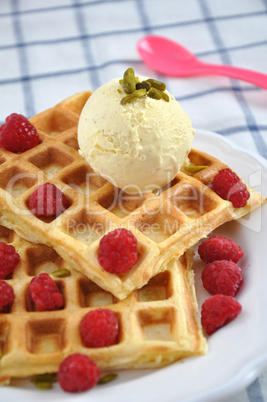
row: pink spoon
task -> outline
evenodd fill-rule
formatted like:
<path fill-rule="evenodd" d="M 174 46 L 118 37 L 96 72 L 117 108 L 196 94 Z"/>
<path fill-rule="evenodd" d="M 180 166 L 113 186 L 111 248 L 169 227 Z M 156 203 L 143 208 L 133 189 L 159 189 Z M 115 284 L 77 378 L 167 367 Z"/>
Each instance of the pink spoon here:
<path fill-rule="evenodd" d="M 225 76 L 249 82 L 261 88 L 267 89 L 267 74 L 256 72 L 246 69 L 231 66 L 210 64 L 202 62 L 193 54 L 184 47 L 172 40 L 159 36 L 153 35 L 149 35 L 138 41 L 137 48 L 141 58 L 149 67 L 163 74 L 171 76 L 182 76 L 207 75 L 211 74 Z"/>

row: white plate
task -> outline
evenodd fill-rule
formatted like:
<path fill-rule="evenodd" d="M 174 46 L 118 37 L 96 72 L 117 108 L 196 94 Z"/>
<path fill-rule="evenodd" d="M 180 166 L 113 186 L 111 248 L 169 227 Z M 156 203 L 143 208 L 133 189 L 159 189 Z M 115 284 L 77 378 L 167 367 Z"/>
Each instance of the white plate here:
<path fill-rule="evenodd" d="M 267 297 L 266 241 L 267 235 L 266 221 L 267 215 L 267 209 L 265 204 L 261 209 L 256 210 L 248 217 L 242 219 L 238 222 L 231 222 L 217 229 L 216 233 L 227 235 L 236 241 L 244 249 L 244 255 L 238 264 L 243 268 L 244 278 L 244 283 L 237 297 L 243 308 L 242 314 L 235 320 L 215 333 L 208 339 L 209 351 L 206 356 L 190 358 L 159 370 L 127 371 L 120 373 L 118 379 L 106 385 L 98 386 L 87 392 L 80 394 L 68 394 L 63 392 L 57 383 L 51 391 L 40 391 L 27 381 L 12 381 L 12 386 L 1 388 L 1 398 L 10 402 L 33 402 L 38 401 L 83 402 L 90 400 L 97 402 L 122 402 L 145 401 L 149 402 L 194 401 L 214 401 L 230 395 L 242 389 L 255 379 L 267 365 L 267 317 L 266 313 Z M 254 189 L 267 195 L 267 161 L 257 155 L 252 155 L 234 145 L 221 136 L 199 130 L 196 134 L 193 146 L 213 155 L 232 167 Z M 197 260 L 194 265 L 196 273 L 196 288 L 200 307 L 205 298 L 209 296 L 206 291 L 202 288 L 199 277 L 204 265 Z"/>

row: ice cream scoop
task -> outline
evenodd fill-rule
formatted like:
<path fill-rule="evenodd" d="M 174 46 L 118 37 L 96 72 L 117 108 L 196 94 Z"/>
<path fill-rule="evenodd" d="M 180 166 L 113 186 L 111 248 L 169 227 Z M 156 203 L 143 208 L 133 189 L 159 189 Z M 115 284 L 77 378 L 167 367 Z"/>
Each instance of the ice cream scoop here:
<path fill-rule="evenodd" d="M 183 110 L 181 106 L 167 90 L 159 90 L 153 86 L 150 90 L 138 87 L 134 82 L 134 88 L 126 89 L 121 79 L 113 79 L 96 90 L 88 100 L 83 109 L 80 118 L 78 128 L 78 140 L 81 154 L 94 170 L 113 184 L 128 193 L 150 192 L 159 189 L 167 184 L 173 179 L 184 163 L 191 148 L 194 132 L 190 119 Z M 135 77 L 135 82 L 149 82 L 146 77 Z M 158 92 L 161 93 L 160 98 L 156 96 Z M 150 80 L 153 84 L 154 80 Z"/>

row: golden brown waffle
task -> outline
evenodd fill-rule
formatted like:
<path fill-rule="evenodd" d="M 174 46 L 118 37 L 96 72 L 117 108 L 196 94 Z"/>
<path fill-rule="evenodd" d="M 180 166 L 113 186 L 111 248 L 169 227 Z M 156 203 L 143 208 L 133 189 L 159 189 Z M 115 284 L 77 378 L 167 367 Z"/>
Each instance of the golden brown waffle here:
<path fill-rule="evenodd" d="M 194 149 L 188 154 L 192 164 L 209 166 L 192 175 L 180 172 L 170 184 L 160 194 L 128 195 L 113 186 L 95 173 L 78 153 L 77 134 L 77 126 L 81 110 L 91 92 L 82 92 L 67 99 L 54 107 L 39 114 L 30 119 L 37 129 L 41 140 L 38 146 L 19 155 L 0 149 L 0 224 L 16 231 L 19 235 L 32 242 L 45 244 L 53 247 L 62 258 L 97 284 L 122 300 L 135 289 L 143 287 L 151 277 L 164 270 L 169 260 L 178 258 L 189 248 L 205 237 L 214 229 L 227 221 L 241 217 L 261 204 L 262 200 L 261 196 L 251 189 L 248 206 L 236 210 L 229 201 L 224 201 L 211 190 L 208 186 L 215 174 L 227 166 L 206 153 Z M 100 239 L 104 234 L 117 227 L 126 227 L 134 233 L 138 242 L 138 261 L 132 269 L 122 276 L 105 272 L 99 265 L 97 259 L 97 252 Z M 65 193 L 70 202 L 70 207 L 56 219 L 41 219 L 32 215 L 27 205 L 28 200 L 34 189 L 46 182 L 52 182 Z"/>
<path fill-rule="evenodd" d="M 35 245 L 24 240 L 12 231 L 0 226 L 0 240 L 13 245 L 21 257 L 21 261 L 10 278 L 5 281 L 14 288 L 15 300 L 9 311 L 0 315 L 0 347 L 2 354 L 0 361 L 0 382 L 8 381 L 10 377 L 28 376 L 48 372 L 57 372 L 60 362 L 67 356 L 73 353 L 81 353 L 90 356 L 102 370 L 109 370 L 129 368 L 154 368 L 164 366 L 179 359 L 189 356 L 206 353 L 206 341 L 202 334 L 194 288 L 194 274 L 191 269 L 193 256 L 189 251 L 176 262 L 170 263 L 165 272 L 158 274 L 143 288 L 134 292 L 122 302 L 99 287 L 84 275 L 68 266 L 55 250 L 44 245 Z M 80 321 L 87 312 L 100 306 L 115 311 L 119 322 L 119 337 L 114 345 L 103 348 L 88 348 L 83 345 L 79 332 Z M 71 275 L 64 278 L 53 278 L 63 296 L 65 306 L 58 311 L 38 312 L 28 296 L 28 289 L 31 279 L 42 272 L 50 274 L 57 269 L 67 268 L 71 271 Z"/>

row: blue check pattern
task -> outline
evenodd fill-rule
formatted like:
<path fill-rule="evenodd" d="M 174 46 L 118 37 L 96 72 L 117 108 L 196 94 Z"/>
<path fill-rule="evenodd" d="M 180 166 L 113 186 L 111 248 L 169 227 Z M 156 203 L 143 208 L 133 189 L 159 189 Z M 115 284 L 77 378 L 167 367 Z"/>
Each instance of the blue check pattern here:
<path fill-rule="evenodd" d="M 133 67 L 138 75 L 151 76 L 165 81 L 168 89 L 181 103 L 184 109 L 191 117 L 194 127 L 216 132 L 231 139 L 235 143 L 250 151 L 255 152 L 267 159 L 267 91 L 244 82 L 224 77 L 211 76 L 184 78 L 162 77 L 143 64 L 138 55 L 136 48 L 137 41 L 147 34 L 155 34 L 165 36 L 177 41 L 187 47 L 205 62 L 232 65 L 267 73 L 267 0 L 82 0 L 0 0 L 0 123 L 4 122 L 6 116 L 14 112 L 21 113 L 29 117 L 53 105 L 76 92 L 86 90 L 93 90 L 113 78 L 121 76 L 128 66 Z M 267 401 L 267 370 L 249 386 L 227 401 Z"/>

